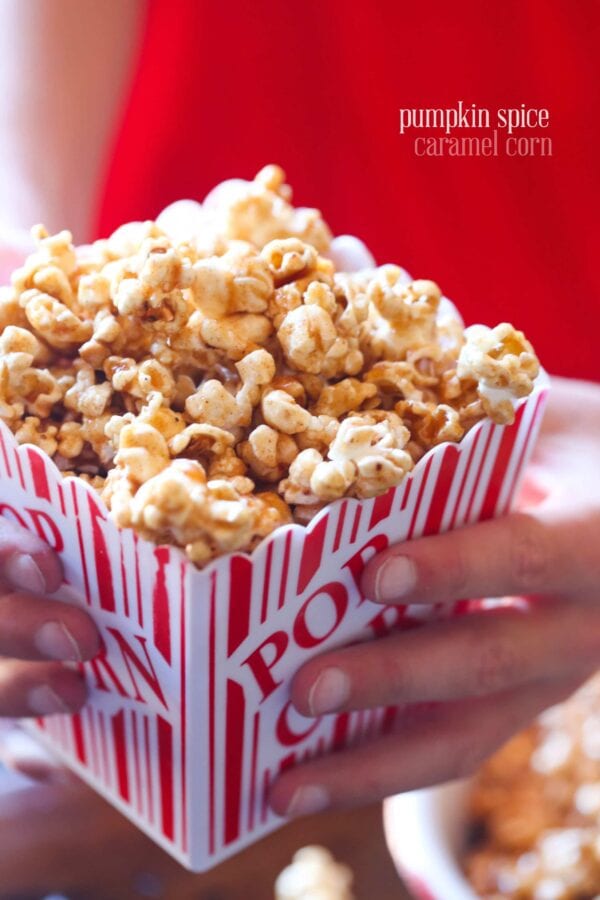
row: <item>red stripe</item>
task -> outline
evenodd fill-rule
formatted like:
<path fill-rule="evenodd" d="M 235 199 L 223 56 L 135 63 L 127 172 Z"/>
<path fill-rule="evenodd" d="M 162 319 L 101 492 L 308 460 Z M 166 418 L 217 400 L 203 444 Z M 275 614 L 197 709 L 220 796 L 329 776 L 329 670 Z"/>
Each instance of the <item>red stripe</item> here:
<path fill-rule="evenodd" d="M 22 466 L 19 454 L 16 447 L 14 450 L 14 454 L 19 480 L 23 489 L 26 489 L 26 486 Z"/>
<path fill-rule="evenodd" d="M 249 634 L 251 589 L 252 583 L 252 562 L 246 558 L 241 556 L 233 556 L 230 560 L 230 589 L 228 620 L 228 656 L 230 656 L 245 639 Z"/>
<path fill-rule="evenodd" d="M 280 774 L 291 768 L 294 764 L 296 760 L 296 756 L 294 752 L 292 752 L 282 758 L 279 764 L 279 772 Z"/>
<path fill-rule="evenodd" d="M 333 546 L 333 551 L 335 552 L 339 549 L 344 525 L 347 506 L 347 502 L 345 499 L 339 508 L 338 520 L 336 530 Z"/>
<path fill-rule="evenodd" d="M 332 743 L 332 749 L 337 750 L 342 749 L 346 743 L 349 724 L 349 713 L 342 713 L 337 716 L 333 732 Z"/>
<path fill-rule="evenodd" d="M 81 718 L 81 714 L 76 714 L 71 717 L 71 721 L 76 755 L 80 762 L 84 764 L 87 762 L 84 744 L 83 732 Z"/>
<path fill-rule="evenodd" d="M 209 629 L 209 852 L 212 856 L 215 851 L 215 673 L 215 613 L 216 591 L 216 573 L 212 572 L 211 578 L 210 616 Z"/>
<path fill-rule="evenodd" d="M 91 707 L 87 706 L 82 713 L 85 717 L 86 724 L 89 737 L 89 747 L 90 757 L 88 762 L 94 774 L 99 778 L 98 749 L 98 741 L 93 713 Z"/>
<path fill-rule="evenodd" d="M 38 452 L 32 449 L 28 449 L 27 452 L 31 470 L 35 492 L 37 496 L 50 501 L 50 493 L 44 461 Z"/>
<path fill-rule="evenodd" d="M 471 514 L 474 501 L 481 478 L 481 474 L 485 463 L 491 441 L 494 434 L 494 428 L 490 426 L 488 436 L 480 459 L 476 476 L 471 490 L 471 494 L 465 515 L 465 521 L 468 522 Z"/>
<path fill-rule="evenodd" d="M 99 710 L 98 713 L 98 721 L 100 740 L 102 761 L 104 774 L 104 779 L 106 786 L 110 787 L 111 779 L 111 773 L 106 731 L 106 725 L 103 712 Z"/>
<path fill-rule="evenodd" d="M 12 470 L 10 464 L 4 437 L 3 435 L 0 435 L 0 447 L 1 448 L 6 470 L 8 477 L 12 477 Z"/>
<path fill-rule="evenodd" d="M 380 732 L 385 735 L 392 731 L 398 711 L 396 706 L 389 706 L 385 709 L 380 728 Z"/>
<path fill-rule="evenodd" d="M 134 531 L 134 553 L 135 565 L 136 587 L 136 595 L 138 622 L 142 628 L 144 627 L 143 606 L 142 599 L 141 582 L 139 562 L 139 539 L 136 533 Z"/>
<path fill-rule="evenodd" d="M 187 733 L 186 710 L 186 681 L 187 671 L 186 648 L 186 601 L 185 580 L 187 569 L 187 562 L 182 562 L 180 566 L 180 654 L 181 684 L 180 688 L 181 700 L 180 726 L 181 732 L 181 767 L 182 789 L 182 820 L 183 852 L 187 852 L 188 843 L 187 824 L 187 792 L 186 737 Z"/>
<path fill-rule="evenodd" d="M 411 475 L 407 477 L 405 482 L 404 489 L 402 493 L 400 505 L 399 509 L 402 511 L 408 506 L 409 499 L 414 481 L 414 477 Z"/>
<path fill-rule="evenodd" d="M 130 802 L 128 770 L 127 769 L 127 749 L 125 737 L 125 728 L 124 711 L 123 710 L 111 717 L 113 744 L 115 754 L 117 769 L 118 787 L 119 793 L 126 802 Z"/>
<path fill-rule="evenodd" d="M 134 771 L 135 775 L 136 795 L 137 799 L 136 806 L 138 813 L 142 814 L 142 789 L 141 778 L 140 751 L 137 730 L 137 717 L 135 712 L 131 710 L 130 714 L 133 744 Z"/>
<path fill-rule="evenodd" d="M 307 532 L 305 538 L 300 566 L 297 588 L 298 593 L 302 593 L 318 569 L 321 561 L 327 527 L 327 516 L 323 516 L 312 530 Z"/>
<path fill-rule="evenodd" d="M 88 494 L 87 499 L 91 522 L 98 591 L 101 608 L 107 611 L 114 612 L 116 608 L 116 603 L 113 584 L 113 575 L 110 556 L 108 552 L 105 539 L 100 525 L 100 521 L 105 521 L 105 514 L 96 502 L 92 494 Z"/>
<path fill-rule="evenodd" d="M 523 443 L 518 463 L 515 469 L 510 490 L 508 491 L 507 498 L 501 513 L 506 514 L 518 487 L 523 467 L 528 456 L 532 434 L 540 416 L 545 398 L 545 392 L 538 397 L 535 408 L 528 427 L 525 440 Z M 519 412 L 525 408 L 523 406 Z"/>
<path fill-rule="evenodd" d="M 394 489 L 389 489 L 386 493 L 379 496 L 374 500 L 372 512 L 368 527 L 368 530 L 372 530 L 381 520 L 387 518 L 391 510 L 394 499 L 395 493 Z"/>
<path fill-rule="evenodd" d="M 470 471 L 470 465 L 480 437 L 483 429 L 479 429 L 476 434 L 472 444 L 468 452 L 466 464 L 462 475 L 461 482 L 451 519 L 449 526 L 449 530 L 454 527 L 462 499 L 463 494 L 465 487 L 466 481 Z"/>
<path fill-rule="evenodd" d="M 444 451 L 441 464 L 438 473 L 430 507 L 423 531 L 423 535 L 430 535 L 439 533 L 442 519 L 448 498 L 454 479 L 459 457 L 459 452 L 455 446 L 447 446 Z"/>
<path fill-rule="evenodd" d="M 146 787 L 148 803 L 148 818 L 150 823 L 154 824 L 153 789 L 152 767 L 151 756 L 149 721 L 148 717 L 144 716 L 144 733 L 145 745 Z"/>
<path fill-rule="evenodd" d="M 158 715 L 157 722 L 160 788 L 162 815 L 162 834 L 172 841 L 174 837 L 174 814 L 173 791 L 173 728 L 162 716 Z"/>
<path fill-rule="evenodd" d="M 155 576 L 153 594 L 153 632 L 155 646 L 169 665 L 171 664 L 171 642 L 170 619 L 170 609 L 165 570 L 170 560 L 170 549 L 165 547 L 159 547 L 154 550 L 154 555 L 158 566 Z"/>
<path fill-rule="evenodd" d="M 254 826 L 254 818 L 256 794 L 257 755 L 260 719 L 260 713 L 256 712 L 254 716 L 252 745 L 251 766 L 249 798 L 248 830 L 252 830 Z"/>
<path fill-rule="evenodd" d="M 270 784 L 270 774 L 268 769 L 266 769 L 263 774 L 262 800 L 261 801 L 261 821 L 263 824 L 266 820 L 268 811 L 268 800 Z"/>
<path fill-rule="evenodd" d="M 75 482 L 73 481 L 70 485 L 76 520 L 77 533 L 84 580 L 84 590 L 88 606 L 91 602 L 91 598 L 89 582 L 85 552 L 77 499 Z"/>
<path fill-rule="evenodd" d="M 66 507 L 63 488 L 62 483 L 57 485 L 59 501 L 61 509 L 62 514 L 66 516 Z"/>
<path fill-rule="evenodd" d="M 351 546 L 356 540 L 363 508 L 359 505 L 356 510 L 349 542 Z"/>
<path fill-rule="evenodd" d="M 124 610 L 126 617 L 129 617 L 129 604 L 127 580 L 127 576 L 124 557 L 124 550 L 122 541 L 120 541 L 120 550 L 121 572 L 121 576 L 123 591 Z"/>
<path fill-rule="evenodd" d="M 228 845 L 239 837 L 241 825 L 240 816 L 240 808 L 242 784 L 242 774 L 244 739 L 244 724 L 245 708 L 244 691 L 237 682 L 227 679 L 226 700 L 225 783 L 225 799 L 224 844 Z"/>
<path fill-rule="evenodd" d="M 414 531 L 417 517 L 419 513 L 422 499 L 431 468 L 432 461 L 432 457 L 430 457 L 423 471 L 420 487 L 414 507 L 411 523 L 406 539 L 410 540 Z"/>
<path fill-rule="evenodd" d="M 264 575 L 263 588 L 261 611 L 261 623 L 265 622 L 267 618 L 268 608 L 268 598 L 270 586 L 273 548 L 273 542 L 271 541 L 268 545 L 267 549 Z"/>
<path fill-rule="evenodd" d="M 511 457 L 524 407 L 520 407 L 516 415 L 516 426 L 504 426 L 502 435 L 498 449 L 480 514 L 480 519 L 484 520 L 493 517 L 497 505 Z"/>
<path fill-rule="evenodd" d="M 288 531 L 285 542 L 284 555 L 278 599 L 278 609 L 282 608 L 285 602 L 287 581 L 289 568 L 290 555 L 292 536 L 292 532 Z"/>

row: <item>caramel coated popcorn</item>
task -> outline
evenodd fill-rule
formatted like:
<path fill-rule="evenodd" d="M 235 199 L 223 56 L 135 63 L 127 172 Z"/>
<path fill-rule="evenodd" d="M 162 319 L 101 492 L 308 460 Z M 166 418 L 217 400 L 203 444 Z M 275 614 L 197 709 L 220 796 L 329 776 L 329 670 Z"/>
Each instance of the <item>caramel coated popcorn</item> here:
<path fill-rule="evenodd" d="M 502 897 L 517 900 L 594 900 L 600 893 L 600 677 L 596 677 L 565 703 L 545 712 L 534 726 L 514 738 L 486 764 L 477 779 L 471 799 L 471 812 L 475 825 L 475 845 L 466 858 L 466 871 L 478 896 L 492 900 Z"/>
<path fill-rule="evenodd" d="M 40 225 L 33 230 L 38 248 L 12 276 L 12 286 L 0 289 L 0 415 L 21 443 L 33 443 L 51 456 L 62 472 L 81 476 L 99 492 L 115 521 L 150 540 L 180 546 L 199 567 L 223 553 L 252 550 L 265 535 L 286 522 L 307 523 L 325 504 L 342 497 L 371 498 L 398 484 L 430 448 L 444 441 L 457 441 L 485 415 L 502 424 L 514 418 L 514 400 L 531 392 L 539 366 L 529 342 L 509 325 L 464 329 L 457 314 L 433 281 L 412 279 L 398 266 L 386 265 L 351 273 L 338 271 L 329 255 L 332 235 L 317 209 L 295 208 L 281 168 L 267 165 L 252 181 L 232 180 L 216 187 L 207 197 L 192 228 L 184 229 L 165 212 L 157 222 L 126 223 L 107 239 L 84 248 L 74 248 L 69 231 L 50 236 Z"/>

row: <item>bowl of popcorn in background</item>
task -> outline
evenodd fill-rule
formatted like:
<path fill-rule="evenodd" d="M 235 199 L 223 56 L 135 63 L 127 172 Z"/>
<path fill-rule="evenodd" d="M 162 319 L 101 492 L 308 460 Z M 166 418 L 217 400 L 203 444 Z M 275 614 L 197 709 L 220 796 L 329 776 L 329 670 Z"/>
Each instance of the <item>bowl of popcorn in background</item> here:
<path fill-rule="evenodd" d="M 473 900 L 477 898 L 525 900 L 595 900 L 600 894 L 600 677 L 596 676 L 564 703 L 545 711 L 530 728 L 513 738 L 490 759 L 472 780 L 405 794 L 387 800 L 384 813 L 387 841 L 398 870 L 416 897 L 425 900 Z"/>
<path fill-rule="evenodd" d="M 33 729 L 77 772 L 188 867 L 205 869 L 283 823 L 268 807 L 269 786 L 285 767 L 395 728 L 395 708 L 306 719 L 289 702 L 290 678 L 304 660 L 333 646 L 417 625 L 431 611 L 380 607 L 360 595 L 360 575 L 367 559 L 393 542 L 435 533 L 507 512 L 539 429 L 548 383 L 527 338 L 510 324 L 465 328 L 455 308 L 432 280 L 414 280 L 397 265 L 376 266 L 365 247 L 352 237 L 333 238 L 318 210 L 295 208 L 281 169 L 268 165 L 251 181 L 225 181 L 201 205 L 186 200 L 167 209 L 156 222 L 130 223 L 93 245 L 76 249 L 68 232 L 50 235 L 40 226 L 32 231 L 38 247 L 0 293 L 0 513 L 41 534 L 62 559 L 66 582 L 56 599 L 85 604 L 103 634 L 103 653 L 84 667 L 91 698 L 82 714 L 37 721 Z M 465 601 L 433 615 L 463 614 L 470 608 Z"/>

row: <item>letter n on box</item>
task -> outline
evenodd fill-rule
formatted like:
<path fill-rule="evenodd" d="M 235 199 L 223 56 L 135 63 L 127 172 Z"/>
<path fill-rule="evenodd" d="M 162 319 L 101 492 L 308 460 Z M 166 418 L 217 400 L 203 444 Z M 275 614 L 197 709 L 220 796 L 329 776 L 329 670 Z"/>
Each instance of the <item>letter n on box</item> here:
<path fill-rule="evenodd" d="M 0 423 L 0 513 L 37 532 L 60 554 L 68 584 L 57 598 L 84 604 L 98 624 L 104 641 L 103 653 L 84 668 L 91 690 L 90 701 L 80 715 L 49 717 L 30 726 L 66 763 L 189 869 L 204 871 L 284 823 L 268 807 L 269 788 L 281 770 L 318 754 L 365 740 L 394 728 L 395 708 L 311 719 L 300 717 L 289 704 L 289 680 L 302 662 L 325 649 L 356 640 L 382 636 L 389 630 L 419 621 L 423 610 L 380 607 L 361 597 L 357 581 L 367 559 L 390 543 L 445 530 L 500 514 L 509 508 L 540 423 L 548 383 L 540 378 L 533 394 L 519 405 L 515 424 L 504 428 L 484 420 L 458 445 L 443 444 L 427 454 L 401 486 L 372 501 L 342 500 L 322 512 L 307 529 L 289 525 L 266 540 L 251 558 L 240 555 L 222 558 L 204 572 L 196 571 L 176 549 L 154 546 L 113 525 L 90 487 L 75 479 L 62 479 L 52 462 L 34 447 L 18 447 L 7 427 Z M 465 611 L 464 603 L 437 615 Z"/>

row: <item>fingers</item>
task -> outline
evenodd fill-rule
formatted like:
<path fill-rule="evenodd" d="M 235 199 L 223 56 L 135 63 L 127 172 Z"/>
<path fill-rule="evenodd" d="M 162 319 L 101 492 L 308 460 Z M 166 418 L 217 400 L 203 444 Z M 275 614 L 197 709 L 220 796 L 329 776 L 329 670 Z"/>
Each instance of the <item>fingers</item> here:
<path fill-rule="evenodd" d="M 0 664 L 0 716 L 16 717 L 41 716 L 63 713 L 74 713 L 82 707 L 86 698 L 86 688 L 84 680 L 80 674 L 57 663 L 40 663 L 34 664 L 11 660 L 2 660 Z"/>
<path fill-rule="evenodd" d="M 301 714 L 317 716 L 328 713 L 400 704 L 454 700 L 491 694 L 533 681 L 559 677 L 569 672 L 593 670 L 600 662 L 600 614 L 583 616 L 577 604 L 549 601 L 520 609 L 496 609 L 431 624 L 421 628 L 326 653 L 309 661 L 297 672 L 292 685 L 292 701 Z"/>
<path fill-rule="evenodd" d="M 600 564 L 589 530 L 600 529 L 600 514 L 586 516 L 579 522 L 575 516 L 557 522 L 539 508 L 533 513 L 515 513 L 503 518 L 466 527 L 441 535 L 422 538 L 392 547 L 368 563 L 362 578 L 362 589 L 367 597 L 383 603 L 429 603 L 506 595 L 559 594 L 567 592 L 571 595 L 595 590 L 600 579 Z"/>
<path fill-rule="evenodd" d="M 78 662 L 92 658 L 100 651 L 100 641 L 98 631 L 89 616 L 81 609 L 59 601 L 49 600 L 16 591 L 3 592 L 0 588 L 0 655 L 25 660 L 57 660 Z"/>
<path fill-rule="evenodd" d="M 22 729 L 16 726 L 12 726 L 0 734 L 0 761 L 9 768 L 37 781 L 57 783 L 63 784 L 75 778 L 47 748 Z"/>
<path fill-rule="evenodd" d="M 446 704 L 426 721 L 407 726 L 402 733 L 382 738 L 356 749 L 332 754 L 285 772 L 274 785 L 270 799 L 273 808 L 279 815 L 294 816 L 312 814 L 328 808 L 353 806 L 375 801 L 395 793 L 419 788 L 472 774 L 481 762 L 512 735 L 527 725 L 537 713 L 569 695 L 578 685 L 577 680 L 570 682 L 553 682 L 529 686 L 527 691 L 518 690 L 462 704 Z"/>
<path fill-rule="evenodd" d="M 4 579 L 17 588 L 36 594 L 54 593 L 62 583 L 62 570 L 60 561 L 56 555 L 41 538 L 1 516 L 0 517 L 0 578 Z"/>

